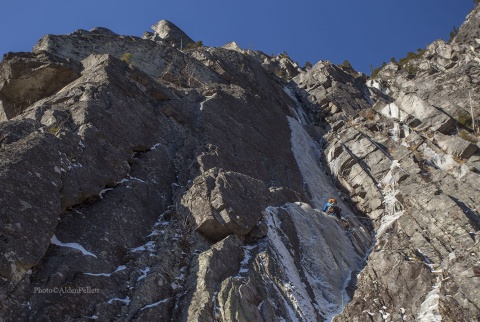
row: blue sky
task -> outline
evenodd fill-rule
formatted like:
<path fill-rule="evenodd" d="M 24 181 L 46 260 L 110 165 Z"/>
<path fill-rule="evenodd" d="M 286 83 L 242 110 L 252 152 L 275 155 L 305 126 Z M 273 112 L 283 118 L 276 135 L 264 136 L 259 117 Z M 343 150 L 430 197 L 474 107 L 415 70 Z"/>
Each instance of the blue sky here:
<path fill-rule="evenodd" d="M 282 0 L 244 1 L 218 0 L 135 0 L 85 0 L 81 1 L 63 0 L 14 0 L 2 3 L 0 14 L 0 55 L 10 51 L 30 51 L 34 44 L 45 34 L 67 34 L 79 29 L 89 29 L 99 26 L 108 28 L 120 34 L 140 36 L 159 20 L 164 19 L 172 21 L 195 40 L 201 40 L 207 46 L 219 46 L 234 40 L 243 48 L 261 50 L 268 54 L 277 54 L 286 51 L 291 58 L 303 66 L 306 60 L 315 63 L 320 60 L 330 60 L 338 65 L 347 58 L 356 70 L 370 74 L 370 66 L 378 67 L 383 61 L 388 62 L 392 57 L 399 58 L 405 57 L 408 52 L 423 48 L 440 37 L 447 40 L 454 26 L 459 27 L 473 6 L 473 0 L 406 0 L 402 1 L 382 0 L 306 0 L 292 1 Z"/>

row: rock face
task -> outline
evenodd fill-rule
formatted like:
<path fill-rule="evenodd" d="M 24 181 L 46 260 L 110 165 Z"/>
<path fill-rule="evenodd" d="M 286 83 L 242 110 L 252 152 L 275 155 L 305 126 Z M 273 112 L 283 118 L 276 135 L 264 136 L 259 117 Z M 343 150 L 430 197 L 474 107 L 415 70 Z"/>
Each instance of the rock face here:
<path fill-rule="evenodd" d="M 470 15 L 453 43 L 435 42 L 415 62 L 416 74 L 392 63 L 382 68 L 377 79 L 366 81 L 366 76 L 322 60 L 305 72 L 284 55 L 270 57 L 261 52 L 244 50 L 232 43 L 221 48 L 201 47 L 178 50 L 192 40 L 169 21 L 160 21 L 142 38 L 122 36 L 104 28 L 77 31 L 69 35 L 47 35 L 35 45 L 32 53 L 8 53 L 0 64 L 0 188 L 0 315 L 4 321 L 52 320 L 181 321 L 472 321 L 480 318 L 479 214 L 480 195 L 478 134 L 479 54 L 469 45 L 475 32 L 478 7 Z M 321 211 L 328 198 L 337 198 L 345 223 Z"/>

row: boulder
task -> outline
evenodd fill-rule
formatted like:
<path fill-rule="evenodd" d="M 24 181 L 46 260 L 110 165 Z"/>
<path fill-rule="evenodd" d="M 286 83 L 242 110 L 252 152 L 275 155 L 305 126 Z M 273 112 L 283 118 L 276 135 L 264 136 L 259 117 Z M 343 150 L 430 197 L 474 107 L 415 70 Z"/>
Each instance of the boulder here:
<path fill-rule="evenodd" d="M 196 230 L 211 240 L 217 241 L 222 239 L 229 234 L 235 234 L 240 236 L 248 234 L 258 223 L 262 215 L 262 211 L 266 207 L 269 194 L 268 187 L 261 181 L 239 173 L 214 168 L 209 170 L 195 179 L 187 193 L 183 197 L 181 203 L 194 219 L 196 224 Z"/>

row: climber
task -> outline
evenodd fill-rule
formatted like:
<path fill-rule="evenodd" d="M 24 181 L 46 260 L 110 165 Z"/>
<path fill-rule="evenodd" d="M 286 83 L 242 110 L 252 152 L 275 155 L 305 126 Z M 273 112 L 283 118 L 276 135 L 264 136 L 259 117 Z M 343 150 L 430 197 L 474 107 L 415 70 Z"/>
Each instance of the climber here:
<path fill-rule="evenodd" d="M 337 202 L 335 198 L 329 198 L 323 209 L 323 211 L 330 215 L 334 215 L 340 220 L 342 220 L 341 213 L 341 209 L 337 204 Z"/>
<path fill-rule="evenodd" d="M 330 215 L 335 215 L 338 219 L 340 224 L 341 223 L 342 224 L 346 231 L 350 231 L 351 225 L 349 221 L 341 216 L 341 209 L 337 204 L 337 202 L 335 198 L 329 198 L 323 209 L 323 211 Z"/>
<path fill-rule="evenodd" d="M 322 210 L 323 212 L 327 212 L 328 209 L 330 205 L 335 204 L 336 204 L 336 199 L 334 198 L 329 198 L 327 202 L 323 208 Z"/>

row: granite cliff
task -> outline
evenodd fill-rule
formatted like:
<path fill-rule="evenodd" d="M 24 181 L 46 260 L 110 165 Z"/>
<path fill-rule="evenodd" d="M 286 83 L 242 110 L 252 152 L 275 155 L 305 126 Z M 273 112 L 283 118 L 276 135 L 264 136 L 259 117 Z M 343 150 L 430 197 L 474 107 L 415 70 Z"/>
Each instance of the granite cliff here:
<path fill-rule="evenodd" d="M 78 30 L 68 35 L 45 35 L 29 53 L 7 53 L 0 64 L 0 321 L 19 321 L 111 321 L 441 321 L 471 321 L 480 320 L 480 254 L 479 250 L 480 158 L 478 139 L 480 88 L 480 7 L 476 6 L 451 42 L 436 41 L 406 65 L 388 64 L 372 79 L 347 67 L 321 61 L 305 71 L 284 54 L 272 57 L 259 51 L 243 50 L 234 42 L 219 48 L 201 46 L 168 20 L 157 23 L 142 38 L 119 35 L 107 29 Z M 330 196 L 338 200 L 348 227 L 320 210 Z"/>

